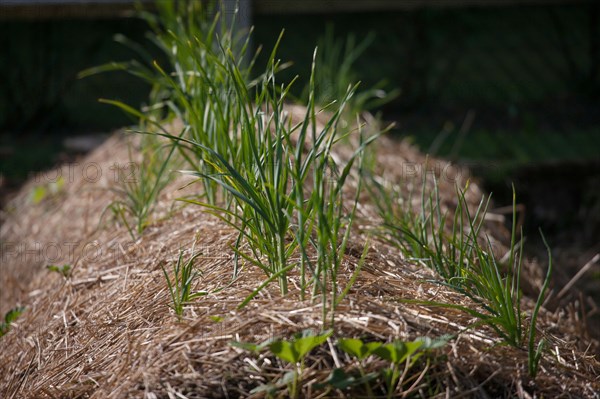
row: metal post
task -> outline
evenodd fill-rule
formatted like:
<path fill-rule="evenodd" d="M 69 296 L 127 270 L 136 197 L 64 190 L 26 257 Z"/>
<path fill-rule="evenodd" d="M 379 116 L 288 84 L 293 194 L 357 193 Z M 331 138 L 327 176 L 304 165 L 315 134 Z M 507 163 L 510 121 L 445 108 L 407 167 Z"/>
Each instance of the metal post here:
<path fill-rule="evenodd" d="M 237 32 L 242 32 L 247 35 L 252 25 L 252 0 L 222 0 L 221 4 L 224 21 L 231 26 L 232 21 L 235 15 L 235 28 Z M 248 49 L 250 57 L 253 53 L 251 42 Z M 237 15 L 235 14 L 237 9 Z"/>

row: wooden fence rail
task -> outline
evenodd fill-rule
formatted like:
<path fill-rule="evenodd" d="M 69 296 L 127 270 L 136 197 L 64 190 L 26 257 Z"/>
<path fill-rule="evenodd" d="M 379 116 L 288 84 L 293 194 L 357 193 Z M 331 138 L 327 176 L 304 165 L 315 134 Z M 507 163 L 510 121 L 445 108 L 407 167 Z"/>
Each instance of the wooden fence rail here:
<path fill-rule="evenodd" d="M 457 7 L 499 7 L 504 6 L 527 5 L 578 4 L 589 2 L 584 0 L 239 0 L 240 8 L 248 11 L 250 15 L 331 13 L 400 11 L 422 8 Z M 0 19 L 36 19 L 69 18 L 110 18 L 130 15 L 134 8 L 135 0 L 0 0 Z M 223 0 L 230 9 L 238 0 Z M 153 0 L 141 0 L 150 4 Z M 185 0 L 189 1 L 201 1 L 199 0 Z"/>

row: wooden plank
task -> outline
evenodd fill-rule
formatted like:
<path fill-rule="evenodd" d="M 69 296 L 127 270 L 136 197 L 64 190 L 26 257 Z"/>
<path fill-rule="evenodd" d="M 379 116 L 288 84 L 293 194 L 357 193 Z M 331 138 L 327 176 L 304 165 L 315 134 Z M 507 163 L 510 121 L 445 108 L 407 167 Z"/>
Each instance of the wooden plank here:
<path fill-rule="evenodd" d="M 0 20 L 35 20 L 81 18 L 82 19 L 105 18 L 115 18 L 126 17 L 132 15 L 132 10 L 131 6 L 116 7 L 107 9 L 106 6 L 97 7 L 97 6 L 74 7 L 70 6 L 44 6 L 43 8 L 38 6 L 30 6 L 4 7 L 0 7 Z"/>
<path fill-rule="evenodd" d="M 343 13 L 352 12 L 370 12 L 403 11 L 421 8 L 474 7 L 490 7 L 532 5 L 577 4 L 587 3 L 590 1 L 580 0 L 252 0 L 254 5 L 254 13 L 258 15 L 279 14 Z"/>
<path fill-rule="evenodd" d="M 577 4 L 590 3 L 584 0 L 240 0 L 239 10 L 249 15 L 300 14 L 402 11 L 424 8 L 457 7 L 490 7 L 532 5 Z M 40 19 L 63 18 L 106 18 L 131 16 L 134 11 L 135 0 L 0 0 L 0 19 Z M 154 0 L 141 0 L 150 4 Z M 224 0 L 228 4 L 236 0 Z M 198 0 L 183 0 L 187 1 L 200 1 Z"/>
<path fill-rule="evenodd" d="M 115 18 L 131 16 L 135 10 L 134 2 L 129 0 L 119 0 L 78 2 L 70 0 L 23 1 L 11 0 L 0 0 L 0 19 L 52 19 L 75 18 Z"/>

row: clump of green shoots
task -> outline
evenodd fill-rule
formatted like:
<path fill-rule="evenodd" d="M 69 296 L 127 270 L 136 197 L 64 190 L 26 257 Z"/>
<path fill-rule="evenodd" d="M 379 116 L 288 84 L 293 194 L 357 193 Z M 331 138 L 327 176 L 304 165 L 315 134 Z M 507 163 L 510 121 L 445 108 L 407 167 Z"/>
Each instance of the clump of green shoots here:
<path fill-rule="evenodd" d="M 150 218 L 154 210 L 158 197 L 170 181 L 169 168 L 174 165 L 173 158 L 175 146 L 162 144 L 155 136 L 146 136 L 142 138 L 141 155 L 141 161 L 137 163 L 131 151 L 129 156 L 130 162 L 125 165 L 115 165 L 114 170 L 118 185 L 114 190 L 119 197 L 106 208 L 111 210 L 116 219 L 125 225 L 131 237 L 135 242 L 136 236 L 140 236 L 150 223 Z"/>
<path fill-rule="evenodd" d="M 535 344 L 537 317 L 540 309 L 545 298 L 545 293 L 549 284 L 552 272 L 552 256 L 550 248 L 540 228 L 542 240 L 547 250 L 549 263 L 547 273 L 537 300 L 531 319 L 529 328 L 528 349 L 528 370 L 531 377 L 535 378 L 537 374 L 540 362 L 546 343 L 545 339 L 541 338 L 536 349 Z"/>
<path fill-rule="evenodd" d="M 411 201 L 406 201 L 398 191 L 385 189 L 381 184 L 375 183 L 371 186 L 374 200 L 384 221 L 383 228 L 379 233 L 390 243 L 397 246 L 406 257 L 417 260 L 437 272 L 441 279 L 440 283 L 467 296 L 480 306 L 482 311 L 460 305 L 426 301 L 418 301 L 419 303 L 458 309 L 468 313 L 490 327 L 507 343 L 516 347 L 521 347 L 527 331 L 521 310 L 520 276 L 522 264 L 523 244 L 517 243 L 516 222 L 516 198 L 513 190 L 513 221 L 507 262 L 503 263 L 495 257 L 491 241 L 482 229 L 490 199 L 482 198 L 473 215 L 469 209 L 464 190 L 457 189 L 458 204 L 453 217 L 449 218 L 447 213 L 442 214 L 437 181 L 433 193 L 426 195 L 425 178 L 423 184 L 420 211 L 416 213 L 410 205 Z M 548 274 L 534 310 L 529 328 L 530 343 L 529 348 L 530 363 L 540 361 L 533 351 L 532 336 L 535 332 L 536 319 L 550 277 L 551 267 Z M 530 365 L 530 374 L 535 375 L 535 369 Z"/>
<path fill-rule="evenodd" d="M 322 385 L 323 387 L 328 385 L 334 388 L 343 390 L 354 386 L 364 384 L 368 397 L 373 397 L 373 392 L 370 382 L 378 377 L 378 373 L 366 373 L 362 363 L 384 344 L 378 341 L 368 342 L 364 342 L 360 339 L 354 338 L 339 338 L 337 346 L 350 356 L 355 357 L 358 363 L 359 378 L 354 377 L 351 373 L 348 373 L 339 367 L 333 370 L 328 378 Z"/>
<path fill-rule="evenodd" d="M 183 123 L 184 129 L 180 132 L 181 136 L 215 150 L 231 163 L 239 156 L 237 127 L 240 123 L 240 103 L 232 101 L 235 83 L 233 79 L 241 79 L 245 85 L 251 86 L 250 73 L 254 61 L 246 62 L 250 36 L 235 35 L 235 15 L 229 19 L 215 11 L 216 6 L 197 1 L 186 2 L 156 1 L 156 14 L 142 11 L 141 15 L 152 28 L 151 39 L 164 54 L 168 65 L 161 65 L 141 46 L 120 35 L 116 37 L 118 41 L 135 51 L 140 60 L 125 62 L 114 62 L 80 72 L 80 77 L 108 71 L 125 71 L 149 83 L 152 87 L 148 106 L 141 110 L 118 101 L 100 100 L 118 107 L 141 122 L 133 131 L 149 134 L 172 134 L 172 124 Z M 184 150 L 179 146 L 180 155 L 189 168 L 203 174 L 216 174 L 211 164 L 206 162 L 202 153 Z M 216 204 L 220 193 L 226 195 L 216 183 L 209 179 L 202 179 L 205 197 L 210 204 Z M 231 75 L 225 66 L 230 55 L 236 59 L 236 76 Z"/>
<path fill-rule="evenodd" d="M 216 12 L 213 20 L 202 2 L 157 2 L 158 16 L 144 15 L 154 30 L 153 39 L 169 59 L 165 68 L 154 61 L 110 64 L 87 71 L 83 75 L 109 70 L 126 70 L 152 84 L 151 106 L 141 111 L 117 101 L 104 101 L 119 107 L 142 122 L 136 131 L 148 136 L 166 138 L 186 165 L 184 173 L 197 179 L 202 188 L 197 197 L 180 199 L 189 203 L 200 205 L 232 226 L 239 232 L 235 247 L 234 278 L 239 273 L 238 260 L 242 259 L 264 271 L 267 279 L 239 306 L 243 306 L 271 282 L 276 280 L 283 295 L 288 292 L 288 272 L 299 267 L 301 295 L 311 289 L 313 299 L 323 297 L 323 316 L 335 308 L 349 290 L 338 287 L 338 275 L 349 238 L 361 186 L 362 173 L 356 174 L 357 192 L 354 203 L 348 212 L 344 207 L 342 189 L 355 166 L 362 167 L 364 149 L 378 136 L 366 137 L 359 128 L 360 143 L 354 154 L 341 165 L 336 163 L 332 154 L 335 144 L 341 139 L 355 132 L 340 122 L 356 92 L 356 85 L 347 84 L 341 96 L 316 109 L 316 50 L 314 55 L 308 92 L 309 102 L 303 121 L 294 125 L 284 108 L 294 81 L 281 85 L 274 76 L 287 65 L 275 58 L 281 35 L 269 57 L 265 70 L 251 80 L 255 58 L 248 57 L 249 36 L 235 35 L 234 23 Z M 146 215 L 146 209 L 139 205 L 151 202 L 145 191 L 131 187 L 125 200 L 116 204 L 114 211 L 126 224 L 125 212 L 130 209 L 133 215 Z M 324 126 L 317 127 L 317 114 L 327 112 L 330 116 Z M 121 41 L 145 56 L 140 48 L 120 36 Z M 130 230 L 143 230 L 143 222 Z M 173 132 L 173 126 L 181 126 L 179 132 Z"/>
<path fill-rule="evenodd" d="M 192 255 L 186 260 L 184 260 L 184 253 L 180 250 L 178 258 L 173 267 L 171 278 L 164 266 L 160 265 L 166 279 L 172 304 L 171 306 L 180 320 L 183 316 L 184 306 L 194 299 L 206 295 L 207 291 L 193 291 L 193 285 L 196 279 L 200 275 L 200 271 L 195 269 L 194 262 L 202 253 L 198 252 L 194 254 L 194 249 L 192 249 Z"/>
<path fill-rule="evenodd" d="M 230 59 L 227 65 L 229 73 L 235 78 L 235 90 L 232 96 L 240 105 L 241 117 L 239 142 L 240 154 L 239 158 L 233 161 L 213 148 L 194 141 L 187 141 L 188 148 L 201 154 L 206 163 L 210 164 L 214 173 L 209 173 L 191 170 L 186 173 L 215 183 L 231 196 L 234 206 L 230 208 L 228 203 L 217 205 L 190 200 L 188 201 L 217 211 L 219 215 L 225 215 L 224 220 L 238 230 L 240 237 L 250 244 L 251 256 L 238 251 L 238 255 L 262 269 L 268 277 L 277 276 L 282 294 L 287 293 L 287 280 L 285 274 L 289 258 L 296 248 L 296 243 L 286 241 L 292 221 L 294 202 L 289 199 L 293 184 L 298 184 L 298 181 L 291 181 L 289 164 L 291 156 L 290 140 L 291 128 L 283 116 L 283 102 L 290 86 L 284 87 L 279 95 L 274 80 L 274 72 L 277 67 L 276 61 L 271 56 L 270 65 L 270 73 L 257 89 L 256 95 L 252 98 L 236 67 L 234 60 Z"/>
<path fill-rule="evenodd" d="M 424 174 L 421 191 L 420 209 L 416 210 L 412 209 L 412 191 L 405 199 L 397 188 L 388 189 L 373 179 L 368 187 L 384 223 L 379 235 L 389 243 L 398 247 L 406 257 L 420 261 L 440 275 L 443 280 L 458 287 L 465 281 L 465 263 L 473 257 L 477 244 L 490 199 L 482 198 L 474 214 L 469 214 L 468 205 L 465 200 L 463 191 L 457 189 L 458 205 L 451 221 L 447 211 L 442 214 L 438 184 L 434 177 L 433 191 L 427 194 L 427 182 Z M 448 221 L 453 224 L 448 228 Z"/>
<path fill-rule="evenodd" d="M 232 196 L 235 206 L 216 205 L 189 199 L 185 201 L 204 206 L 214 212 L 238 231 L 241 238 L 250 244 L 251 255 L 238 252 L 241 257 L 262 269 L 268 277 L 267 283 L 277 277 L 282 294 L 287 294 L 287 273 L 294 265 L 289 260 L 297 249 L 301 252 L 300 270 L 302 293 L 308 284 L 313 284 L 313 294 L 327 295 L 328 278 L 332 280 L 333 303 L 337 294 L 337 274 L 348 240 L 357 200 L 348 214 L 343 207 L 342 189 L 356 160 L 360 160 L 364 149 L 376 136 L 361 141 L 359 147 L 346 163 L 340 174 L 332 156 L 333 145 L 341 136 L 338 124 L 345 105 L 354 92 L 351 87 L 343 99 L 333 109 L 331 118 L 321 129 L 317 129 L 315 108 L 312 96 L 303 122 L 295 126 L 285 117 L 284 103 L 291 84 L 279 89 L 275 82 L 276 63 L 273 52 L 270 61 L 270 73 L 265 74 L 252 102 L 242 80 L 238 80 L 235 93 L 239 102 L 245 104 L 240 140 L 241 156 L 237 164 L 232 164 L 216 151 L 192 140 L 172 138 L 188 148 L 195 148 L 204 152 L 206 161 L 212 165 L 216 174 L 206 174 L 191 170 L 186 173 L 199 178 L 213 180 Z M 318 252 L 316 264 L 309 258 L 310 247 Z M 231 75 L 237 75 L 234 61 L 228 64 Z M 262 285 L 241 304 L 245 304 L 265 286 Z M 306 278 L 307 271 L 312 272 L 312 278 Z M 296 142 L 291 136 L 297 132 Z M 312 187 L 307 182 L 312 176 Z"/>
<path fill-rule="evenodd" d="M 320 51 L 316 60 L 316 68 L 314 82 L 316 97 L 316 104 L 323 106 L 344 97 L 348 87 L 356 84 L 359 80 L 354 66 L 375 39 L 375 35 L 371 33 L 358 43 L 354 35 L 347 36 L 345 41 L 336 37 L 333 28 L 330 24 L 327 28 L 324 36 L 320 38 L 317 45 Z M 385 90 L 386 83 L 383 79 L 373 86 L 358 90 L 348 104 L 348 113 L 352 118 L 356 114 L 381 106 L 395 99 L 400 94 L 398 89 L 389 91 Z M 304 91 L 303 98 L 308 101 L 312 89 L 308 85 Z"/>

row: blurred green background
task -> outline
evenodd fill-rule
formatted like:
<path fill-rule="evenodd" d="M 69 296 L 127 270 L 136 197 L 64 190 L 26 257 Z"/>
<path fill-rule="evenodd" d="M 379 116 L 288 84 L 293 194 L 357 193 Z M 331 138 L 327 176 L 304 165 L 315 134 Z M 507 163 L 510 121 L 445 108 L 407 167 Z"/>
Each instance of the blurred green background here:
<path fill-rule="evenodd" d="M 308 75 L 314 46 L 330 27 L 341 40 L 353 34 L 359 41 L 373 33 L 376 38 L 356 64 L 355 72 L 365 88 L 385 79 L 387 89 L 401 89 L 399 97 L 377 110 L 384 120 L 398 122 L 392 134 L 411 140 L 424 152 L 470 165 L 500 205 L 510 203 L 511 182 L 515 183 L 521 200 L 529 205 L 529 224 L 558 232 L 591 221 L 594 227 L 576 239 L 594 244 L 600 222 L 600 183 L 600 4 L 592 0 L 557 4 L 490 6 L 416 7 L 400 11 L 371 13 L 253 15 L 254 33 L 253 45 L 263 45 L 265 58 L 283 27 L 286 31 L 278 54 L 283 61 L 293 61 L 293 66 L 282 73 L 282 79 Z M 107 132 L 131 123 L 117 108 L 98 103 L 97 98 L 116 99 L 136 105 L 143 103 L 148 94 L 148 86 L 124 73 L 107 73 L 79 80 L 75 76 L 83 69 L 111 61 L 130 60 L 136 54 L 113 40 L 114 34 L 122 34 L 148 47 L 161 63 L 160 54 L 147 40 L 145 23 L 135 18 L 15 18 L 5 15 L 0 19 L 0 166 L 4 189 L 14 189 L 30 174 L 65 159 L 64 138 L 71 135 Z M 305 81 L 300 80 L 295 88 L 299 97 Z"/>

